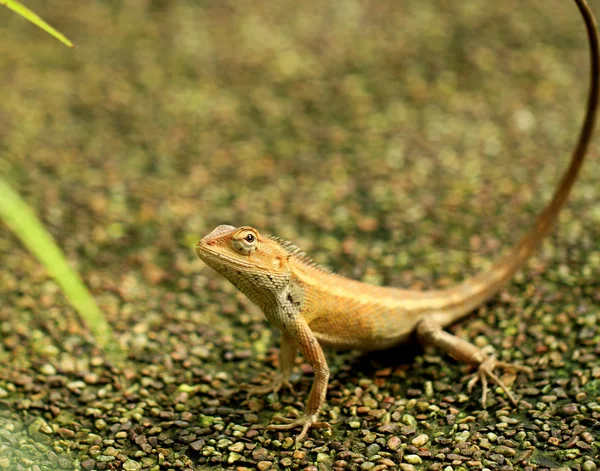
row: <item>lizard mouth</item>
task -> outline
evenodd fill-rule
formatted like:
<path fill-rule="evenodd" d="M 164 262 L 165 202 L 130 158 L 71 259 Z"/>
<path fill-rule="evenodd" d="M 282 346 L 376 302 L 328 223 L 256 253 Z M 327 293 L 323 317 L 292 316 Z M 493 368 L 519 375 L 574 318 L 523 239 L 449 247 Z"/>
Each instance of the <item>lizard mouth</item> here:
<path fill-rule="evenodd" d="M 209 266 L 219 271 L 219 267 L 223 267 L 250 268 L 254 266 L 249 263 L 245 263 L 238 258 L 230 257 L 225 254 L 210 249 L 210 242 L 208 243 L 201 239 L 196 245 L 195 248 L 197 256 Z"/>

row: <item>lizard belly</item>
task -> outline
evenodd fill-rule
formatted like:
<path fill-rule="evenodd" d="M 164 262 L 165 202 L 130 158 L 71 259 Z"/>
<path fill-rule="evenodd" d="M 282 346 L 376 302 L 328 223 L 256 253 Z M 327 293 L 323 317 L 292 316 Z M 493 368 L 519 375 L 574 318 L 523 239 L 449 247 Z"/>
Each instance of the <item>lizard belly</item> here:
<path fill-rule="evenodd" d="M 407 341 L 412 334 L 417 321 L 396 322 L 397 313 L 381 311 L 377 309 L 362 311 L 358 314 L 353 308 L 345 312 L 339 312 L 331 311 L 323 313 L 310 321 L 309 325 L 317 340 L 324 346 L 339 350 L 354 349 L 368 351 L 387 349 Z"/>
<path fill-rule="evenodd" d="M 301 313 L 315 336 L 322 345 L 337 349 L 380 350 L 393 347 L 406 341 L 411 335 L 419 321 L 429 308 L 431 303 L 429 294 L 417 295 L 413 292 L 391 288 L 368 285 L 333 274 L 325 274 L 306 267 L 299 268 L 296 275 L 304 294 Z"/>

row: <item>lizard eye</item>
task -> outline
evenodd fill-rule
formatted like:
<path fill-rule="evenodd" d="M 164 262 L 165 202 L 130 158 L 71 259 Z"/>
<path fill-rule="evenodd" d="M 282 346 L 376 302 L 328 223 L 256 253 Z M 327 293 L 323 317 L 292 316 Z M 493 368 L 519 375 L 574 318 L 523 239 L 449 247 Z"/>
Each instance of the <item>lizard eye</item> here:
<path fill-rule="evenodd" d="M 233 248 L 239 253 L 245 255 L 249 255 L 255 252 L 257 248 L 258 244 L 256 235 L 253 232 L 247 231 L 243 232 L 233 239 Z"/>

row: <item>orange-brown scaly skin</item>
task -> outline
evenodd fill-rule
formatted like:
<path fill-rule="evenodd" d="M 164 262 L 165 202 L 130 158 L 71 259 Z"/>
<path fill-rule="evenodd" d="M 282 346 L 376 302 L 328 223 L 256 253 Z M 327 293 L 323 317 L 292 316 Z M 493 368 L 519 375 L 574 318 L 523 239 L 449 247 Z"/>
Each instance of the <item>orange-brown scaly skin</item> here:
<path fill-rule="evenodd" d="M 512 402 L 517 402 L 493 370 L 498 367 L 531 372 L 528 368 L 506 364 L 486 355 L 470 343 L 446 332 L 442 328 L 462 317 L 495 294 L 532 254 L 549 230 L 565 201 L 581 167 L 594 126 L 598 99 L 599 54 L 595 20 L 584 0 L 575 0 L 585 22 L 590 43 L 591 83 L 586 116 L 579 139 L 570 163 L 551 201 L 538 217 L 530 230 L 510 252 L 494 264 L 491 269 L 449 289 L 420 292 L 365 284 L 331 273 L 315 265 L 287 242 L 263 236 L 253 227 L 220 226 L 196 244 L 196 252 L 203 261 L 230 281 L 264 312 L 269 322 L 281 330 L 280 372 L 271 385 L 252 389 L 251 393 L 265 393 L 278 390 L 288 383 L 298 348 L 313 367 L 315 376 L 304 415 L 295 419 L 277 418 L 286 424 L 270 425 L 269 429 L 288 429 L 299 426 L 303 428 L 296 440 L 303 440 L 310 427 L 327 427 L 326 423 L 318 422 L 318 413 L 325 400 L 329 371 L 321 346 L 340 349 L 378 350 L 398 345 L 414 334 L 421 342 L 437 346 L 456 358 L 477 365 L 479 369 L 468 385 L 469 389 L 480 379 L 483 385 L 482 402 L 485 408 L 488 379 L 500 386 Z"/>

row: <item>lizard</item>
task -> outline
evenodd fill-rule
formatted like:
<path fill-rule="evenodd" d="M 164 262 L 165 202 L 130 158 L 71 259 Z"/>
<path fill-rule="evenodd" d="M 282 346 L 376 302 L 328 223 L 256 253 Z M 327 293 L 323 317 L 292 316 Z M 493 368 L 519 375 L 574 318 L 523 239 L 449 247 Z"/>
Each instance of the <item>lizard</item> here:
<path fill-rule="evenodd" d="M 518 401 L 494 371 L 499 368 L 533 374 L 530 368 L 500 361 L 469 342 L 442 329 L 465 316 L 497 293 L 535 251 L 555 221 L 568 196 L 583 163 L 595 124 L 599 92 L 599 50 L 596 21 L 585 0 L 574 0 L 583 18 L 586 27 L 590 52 L 590 85 L 584 121 L 571 159 L 551 200 L 539 214 L 528 232 L 487 270 L 449 288 L 434 290 L 411 290 L 370 285 L 335 274 L 316 264 L 294 245 L 276 237 L 264 235 L 251 226 L 220 225 L 198 242 L 195 248 L 198 258 L 228 280 L 262 310 L 269 322 L 281 331 L 278 373 L 270 384 L 251 388 L 247 395 L 277 392 L 284 386 L 291 388 L 290 379 L 298 349 L 312 366 L 314 375 L 304 414 L 292 418 L 274 417 L 267 430 L 286 430 L 301 427 L 296 443 L 304 439 L 311 428 L 329 427 L 328 423 L 319 420 L 319 413 L 324 403 L 330 373 L 322 347 L 368 351 L 386 349 L 405 343 L 413 336 L 421 343 L 437 347 L 456 359 L 473 365 L 477 368 L 467 385 L 469 393 L 478 381 L 482 386 L 481 404 L 486 407 L 488 380 L 500 387 L 516 407 Z"/>

